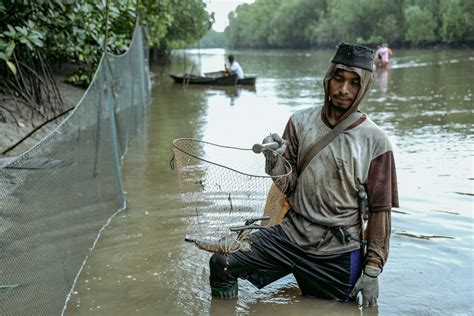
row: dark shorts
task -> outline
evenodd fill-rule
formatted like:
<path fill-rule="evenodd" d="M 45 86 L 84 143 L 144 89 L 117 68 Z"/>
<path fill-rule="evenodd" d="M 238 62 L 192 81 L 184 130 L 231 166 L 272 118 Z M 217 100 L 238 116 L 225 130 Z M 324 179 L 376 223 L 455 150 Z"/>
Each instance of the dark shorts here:
<path fill-rule="evenodd" d="M 239 251 L 226 257 L 215 253 L 210 259 L 210 287 L 223 289 L 230 288 L 237 283 L 237 278 L 247 279 L 259 289 L 293 272 L 303 295 L 327 299 L 345 301 L 349 300 L 349 294 L 361 272 L 361 257 L 360 250 L 345 253 L 326 256 L 317 256 L 298 246 L 289 239 L 280 226 L 276 225 L 253 233 L 250 238 L 252 242 L 251 251 L 245 252 Z"/>

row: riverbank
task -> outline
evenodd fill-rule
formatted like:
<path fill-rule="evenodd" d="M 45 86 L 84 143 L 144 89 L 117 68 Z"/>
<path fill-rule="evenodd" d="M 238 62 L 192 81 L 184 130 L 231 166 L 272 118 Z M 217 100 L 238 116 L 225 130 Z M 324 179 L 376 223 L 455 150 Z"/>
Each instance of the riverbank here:
<path fill-rule="evenodd" d="M 2 153 L 16 144 L 23 138 L 30 133 L 36 128 L 45 122 L 45 119 L 41 119 L 37 117 L 31 119 L 26 109 L 15 122 L 7 113 L 3 113 L 7 122 L 0 122 L 0 157 L 3 156 Z M 18 146 L 4 154 L 4 156 L 16 156 L 26 151 L 37 143 L 58 126 L 67 115 L 64 115 L 46 124 L 35 132 Z M 54 78 L 64 104 L 65 109 L 73 108 L 80 100 L 84 94 L 85 90 L 81 88 L 73 86 L 64 82 L 66 76 L 62 73 L 55 73 Z M 18 110 L 16 105 L 11 101 L 3 101 L 2 107 L 13 108 Z"/>

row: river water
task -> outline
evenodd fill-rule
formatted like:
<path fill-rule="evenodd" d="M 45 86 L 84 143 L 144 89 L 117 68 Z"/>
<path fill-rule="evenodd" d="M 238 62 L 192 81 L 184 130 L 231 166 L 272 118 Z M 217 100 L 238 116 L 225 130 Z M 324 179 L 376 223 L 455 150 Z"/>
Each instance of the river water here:
<path fill-rule="evenodd" d="M 474 185 L 473 134 L 474 52 L 470 50 L 395 50 L 391 68 L 387 71 L 375 73 L 375 81 L 361 109 L 388 133 L 395 147 L 400 203 L 400 209 L 393 209 L 390 257 L 380 278 L 379 307 L 363 309 L 353 303 L 336 303 L 301 296 L 294 278 L 290 275 L 259 291 L 246 281 L 240 282 L 239 298 L 232 300 L 211 299 L 208 281 L 210 255 L 184 242 L 185 227 L 175 171 L 170 169 L 169 162 L 172 156 L 171 141 L 179 137 L 190 137 L 227 145 L 249 148 L 271 132 L 281 133 L 291 113 L 322 102 L 322 80 L 332 51 L 233 51 L 245 71 L 258 75 L 256 88 L 219 88 L 187 86 L 172 83 L 166 74 L 191 69 L 204 72 L 222 69 L 224 62 L 224 49 L 190 50 L 176 53 L 170 66 L 154 68 L 155 84 L 146 130 L 130 147 L 123 164 L 124 187 L 127 192 L 128 209 L 114 218 L 99 240 L 80 277 L 65 314 L 144 315 L 229 315 L 233 314 L 284 315 L 318 314 L 325 315 L 472 315 L 474 307 L 474 239 Z"/>

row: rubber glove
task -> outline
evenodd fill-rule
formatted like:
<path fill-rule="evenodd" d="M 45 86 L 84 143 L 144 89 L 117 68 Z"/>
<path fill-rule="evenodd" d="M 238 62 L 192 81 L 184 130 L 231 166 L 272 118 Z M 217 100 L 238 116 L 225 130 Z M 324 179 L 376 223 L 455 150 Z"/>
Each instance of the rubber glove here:
<path fill-rule="evenodd" d="M 261 151 L 264 155 L 266 160 L 265 171 L 267 174 L 271 174 L 271 172 L 275 166 L 278 159 L 278 155 L 282 155 L 285 151 L 287 147 L 288 141 L 284 140 L 276 133 L 273 133 L 263 139 L 262 144 L 262 149 Z"/>
<path fill-rule="evenodd" d="M 277 133 L 273 133 L 263 139 L 262 143 L 263 145 L 271 143 L 275 143 L 279 144 L 277 146 L 275 145 L 271 147 L 270 148 L 278 153 L 278 154 L 283 155 L 286 149 L 288 142 L 289 141 L 282 139 Z"/>
<path fill-rule="evenodd" d="M 362 274 L 357 281 L 353 289 L 350 294 L 350 297 L 353 298 L 357 296 L 360 291 L 362 292 L 363 306 L 376 306 L 379 292 L 378 281 L 378 276 L 382 270 L 376 267 L 366 266 L 364 269 Z"/>

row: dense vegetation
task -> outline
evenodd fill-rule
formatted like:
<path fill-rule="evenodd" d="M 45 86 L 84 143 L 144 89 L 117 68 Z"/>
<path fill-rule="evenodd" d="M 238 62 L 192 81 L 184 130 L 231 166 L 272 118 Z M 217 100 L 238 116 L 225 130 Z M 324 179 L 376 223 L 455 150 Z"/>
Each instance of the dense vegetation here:
<path fill-rule="evenodd" d="M 218 32 L 212 29 L 211 28 L 199 41 L 192 44 L 191 47 L 200 48 L 221 48 L 225 47 L 226 44 L 224 34 L 223 32 Z"/>
<path fill-rule="evenodd" d="M 332 47 L 340 41 L 355 42 L 373 46 L 387 41 L 392 46 L 423 46 L 442 45 L 459 46 L 463 45 L 472 46 L 474 42 L 474 0 L 359 0 L 355 1 L 345 0 L 256 0 L 253 4 L 241 4 L 230 16 L 229 26 L 225 29 L 225 36 L 229 46 L 247 48 L 287 48 Z"/>
<path fill-rule="evenodd" d="M 105 34 L 107 33 L 107 50 L 117 54 L 123 53 L 130 43 L 137 16 L 140 16 L 141 22 L 148 27 L 148 41 L 152 51 L 164 53 L 175 47 L 182 47 L 202 37 L 212 25 L 213 16 L 208 14 L 203 0 L 101 0 L 1 0 L 0 8 L 0 100 L 11 99 L 31 108 L 34 113 L 43 116 L 60 108 L 61 101 L 49 68 L 50 63 L 73 63 L 75 71 L 66 79 L 71 83 L 87 86 L 103 52 Z M 8 109 L 0 103 L 0 121 L 5 121 L 8 113 L 10 117 L 15 118 L 14 109 Z"/>

